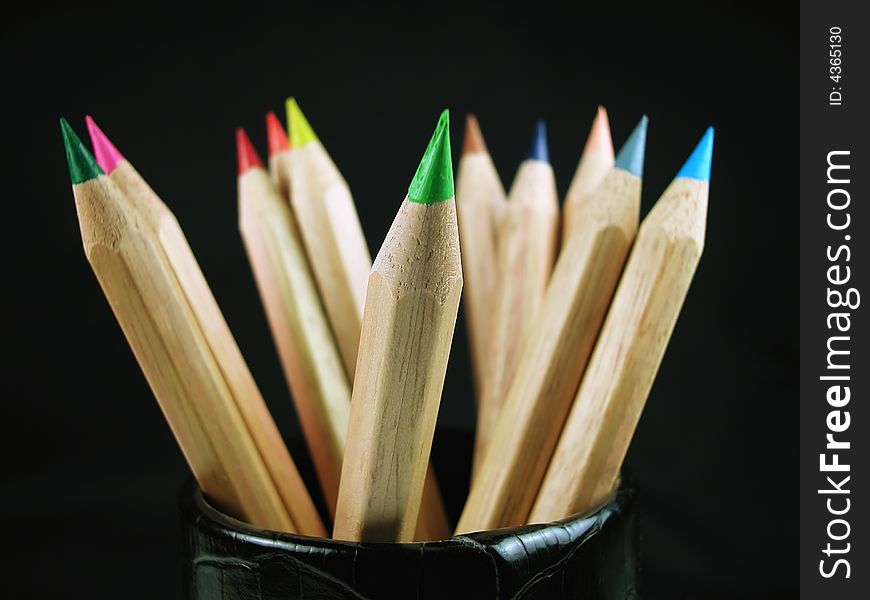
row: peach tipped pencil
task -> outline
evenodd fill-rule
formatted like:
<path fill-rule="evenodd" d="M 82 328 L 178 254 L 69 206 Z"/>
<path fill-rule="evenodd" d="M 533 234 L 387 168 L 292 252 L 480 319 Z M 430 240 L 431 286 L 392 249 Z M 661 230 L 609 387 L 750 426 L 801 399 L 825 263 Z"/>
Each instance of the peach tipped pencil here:
<path fill-rule="evenodd" d="M 481 399 L 479 403 L 474 455 L 475 474 L 487 448 L 504 400 L 537 315 L 553 267 L 559 216 L 555 177 L 549 161 L 545 123 L 538 121 L 528 158 L 521 163 L 511 187 L 498 235 L 499 245 L 496 263 L 497 283 L 490 307 L 489 334 L 487 341 L 487 374 L 483 381 Z"/>
<path fill-rule="evenodd" d="M 505 191 L 486 146 L 476 118 L 472 115 L 467 115 L 464 142 L 457 175 L 456 200 L 464 279 L 464 298 L 462 303 L 467 325 L 476 399 L 480 401 L 483 380 L 487 377 L 488 356 L 487 347 L 490 319 L 495 301 L 497 270 L 497 230 L 506 202 Z"/>
<path fill-rule="evenodd" d="M 398 213 L 375 260 L 369 277 L 349 429 L 333 537 L 350 540 L 399 542 L 413 539 L 462 286 L 462 279 L 449 136 L 449 115 L 444 110 Z"/>
<path fill-rule="evenodd" d="M 461 533 L 523 524 L 527 519 L 602 322 L 637 228 L 646 127 L 645 116 L 621 149 L 614 166 L 592 197 L 581 208 L 568 244 L 560 254 L 530 338 L 508 392 L 491 440 L 472 486 L 457 529 Z"/>
<path fill-rule="evenodd" d="M 181 228 L 172 212 L 91 118 L 87 116 L 86 121 L 97 159 L 113 182 L 142 214 L 141 225 L 149 229 L 163 251 L 177 279 L 178 283 L 221 370 L 286 507 L 300 533 L 315 535 L 325 530 L 290 454 L 216 301 Z"/>
<path fill-rule="evenodd" d="M 702 253 L 704 244 L 714 130 L 710 128 L 671 184 L 651 210 L 642 223 L 592 356 L 530 517 L 531 522 L 550 521 L 591 509 L 610 495 Z"/>
<path fill-rule="evenodd" d="M 582 205 L 602 182 L 614 163 L 614 154 L 607 113 L 603 106 L 599 106 L 580 160 L 566 194 L 563 210 L 562 247 L 567 246 L 568 239 L 573 229 L 573 222 L 576 214 Z"/>
<path fill-rule="evenodd" d="M 245 132 L 241 128 L 237 131 L 239 227 L 265 310 L 272 335 L 330 514 L 334 516 L 349 412 L 350 388 L 296 228 L 288 205 L 271 181 Z"/>
<path fill-rule="evenodd" d="M 347 184 L 322 145 L 294 99 L 287 100 L 287 119 L 292 150 L 289 154 L 288 171 L 290 201 L 316 282 L 349 379 L 353 381 L 359 342 L 367 279 L 372 263 L 350 191 Z"/>
<path fill-rule="evenodd" d="M 62 127 L 85 253 L 193 472 L 206 495 L 221 508 L 258 526 L 290 532 L 298 530 L 283 502 L 234 398 L 224 374 L 206 338 L 160 242 L 139 205 L 128 198 L 102 170 L 66 122 L 61 120 Z"/>

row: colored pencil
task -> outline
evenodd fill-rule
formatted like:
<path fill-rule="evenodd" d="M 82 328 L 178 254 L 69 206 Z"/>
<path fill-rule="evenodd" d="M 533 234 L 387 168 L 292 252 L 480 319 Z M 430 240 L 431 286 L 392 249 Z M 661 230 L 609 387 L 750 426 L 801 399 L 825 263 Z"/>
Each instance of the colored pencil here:
<path fill-rule="evenodd" d="M 492 299 L 487 346 L 488 372 L 483 382 L 481 399 L 479 403 L 474 455 L 474 473 L 479 468 L 507 393 L 541 304 L 554 262 L 559 213 L 555 177 L 549 161 L 544 121 L 538 121 L 528 157 L 521 163 L 511 187 L 498 235 L 497 278 L 496 294 Z"/>
<path fill-rule="evenodd" d="M 289 154 L 288 167 L 290 201 L 316 282 L 349 379 L 353 381 L 359 342 L 367 279 L 372 263 L 350 191 L 344 179 L 320 142 L 294 99 L 287 100 L 287 119 L 292 150 Z"/>
<path fill-rule="evenodd" d="M 274 112 L 270 111 L 265 117 L 267 135 L 269 172 L 281 196 L 286 202 L 289 198 L 289 168 L 288 164 L 290 149 L 287 133 Z"/>
<path fill-rule="evenodd" d="M 599 106 L 580 160 L 566 194 L 563 210 L 562 246 L 567 245 L 567 241 L 573 228 L 574 217 L 584 203 L 601 183 L 614 164 L 614 154 L 607 113 L 603 106 Z"/>
<path fill-rule="evenodd" d="M 84 247 L 88 259 L 186 458 L 202 489 L 217 506 L 258 526 L 292 532 L 296 529 L 234 399 L 228 383 L 179 284 L 174 270 L 152 229 L 145 224 L 146 214 L 108 178 L 66 122 L 61 120 L 62 127 Z"/>
<path fill-rule="evenodd" d="M 243 130 L 237 131 L 239 227 L 285 375 L 330 514 L 334 517 L 349 411 L 350 388 L 296 228 L 288 204 L 280 195 Z"/>
<path fill-rule="evenodd" d="M 311 272 L 289 205 L 279 195 L 262 168 L 262 163 L 244 132 L 240 129 L 236 134 L 239 157 L 239 225 L 276 346 L 330 514 L 334 518 L 350 410 L 351 390 Z M 425 541 L 448 538 L 451 531 L 434 473 L 431 469 L 428 473 L 414 541 Z"/>
<path fill-rule="evenodd" d="M 475 398 L 479 401 L 482 391 L 482 382 L 487 374 L 487 344 L 491 314 L 495 300 L 497 261 L 497 231 L 506 203 L 505 191 L 486 146 L 476 118 L 468 114 L 466 121 L 465 136 L 457 173 L 456 200 L 465 286 L 463 304 L 467 326 L 475 392 Z"/>
<path fill-rule="evenodd" d="M 174 215 L 128 160 L 124 157 L 90 117 L 85 118 L 95 152 L 96 159 L 111 180 L 140 212 L 142 226 L 148 229 L 158 242 L 174 272 L 178 283 L 217 362 L 224 375 L 241 413 L 270 473 L 285 506 L 299 532 L 309 535 L 316 535 L 326 531 L 301 477 L 252 375 L 242 355 L 181 228 Z"/>
<path fill-rule="evenodd" d="M 378 254 L 369 277 L 360 345 L 358 377 L 354 383 L 350 422 L 334 531 L 337 539 L 400 542 L 413 538 L 458 308 L 462 282 L 450 146 L 448 111 L 444 111 L 397 215 Z"/>
<path fill-rule="evenodd" d="M 475 477 L 457 529 L 461 533 L 523 524 L 527 518 L 576 390 L 637 228 L 646 126 L 645 116 L 621 149 L 614 167 L 577 216 L 574 230 L 559 257 L 532 334 L 504 403 L 498 422 L 478 473 Z"/>
<path fill-rule="evenodd" d="M 587 511 L 603 501 L 610 495 L 702 253 L 704 244 L 714 129 L 709 128 L 689 159 L 643 221 L 589 364 L 530 517 L 532 522 L 544 522 Z"/>

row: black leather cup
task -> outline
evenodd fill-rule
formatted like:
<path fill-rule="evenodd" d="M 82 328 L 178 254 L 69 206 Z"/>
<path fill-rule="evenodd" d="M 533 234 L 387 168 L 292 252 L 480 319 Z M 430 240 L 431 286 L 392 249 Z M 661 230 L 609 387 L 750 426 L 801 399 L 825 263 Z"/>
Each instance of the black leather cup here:
<path fill-rule="evenodd" d="M 344 542 L 261 530 L 229 517 L 210 506 L 193 482 L 183 486 L 179 500 L 183 542 L 184 575 L 187 598 L 198 600 L 258 600 L 465 599 L 548 599 L 621 600 L 637 598 L 638 536 L 634 490 L 623 486 L 612 501 L 588 515 L 580 515 L 550 524 L 526 526 L 457 536 L 447 541 L 397 544 Z"/>

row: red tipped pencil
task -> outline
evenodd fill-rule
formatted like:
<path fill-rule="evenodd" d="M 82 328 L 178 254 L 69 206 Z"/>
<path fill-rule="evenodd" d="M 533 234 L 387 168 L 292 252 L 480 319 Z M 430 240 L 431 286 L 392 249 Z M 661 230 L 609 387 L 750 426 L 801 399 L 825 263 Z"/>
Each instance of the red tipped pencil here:
<path fill-rule="evenodd" d="M 289 199 L 289 168 L 288 162 L 290 151 L 290 145 L 286 130 L 275 113 L 271 111 L 265 116 L 267 137 L 269 170 L 271 176 L 279 192 L 285 199 Z"/>

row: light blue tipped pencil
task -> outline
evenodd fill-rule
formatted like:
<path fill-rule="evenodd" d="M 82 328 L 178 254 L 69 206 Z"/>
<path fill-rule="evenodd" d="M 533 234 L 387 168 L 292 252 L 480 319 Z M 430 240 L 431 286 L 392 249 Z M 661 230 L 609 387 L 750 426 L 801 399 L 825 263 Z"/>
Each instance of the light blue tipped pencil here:
<path fill-rule="evenodd" d="M 710 128 L 676 177 L 642 223 L 582 381 L 529 518 L 530 523 L 547 522 L 586 511 L 605 499 L 613 492 L 625 456 L 703 251 L 714 130 Z M 678 372 L 678 364 L 664 366 Z"/>

